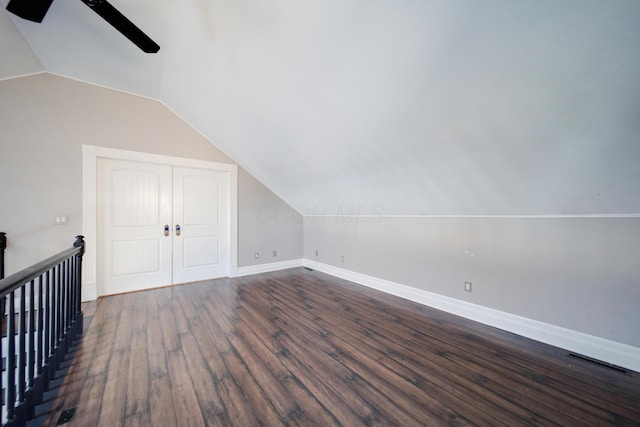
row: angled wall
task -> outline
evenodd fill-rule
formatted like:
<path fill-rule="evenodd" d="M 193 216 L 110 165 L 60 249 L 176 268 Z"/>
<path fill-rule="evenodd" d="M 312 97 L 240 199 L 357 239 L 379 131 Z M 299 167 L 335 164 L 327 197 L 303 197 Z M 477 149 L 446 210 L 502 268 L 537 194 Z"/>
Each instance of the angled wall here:
<path fill-rule="evenodd" d="M 0 213 L 0 230 L 8 233 L 7 274 L 13 273 L 68 247 L 76 234 L 82 234 L 82 144 L 226 163 L 236 163 L 160 102 L 45 73 L 0 82 L 0 198 L 2 205 Z M 274 206 L 278 209 L 291 209 L 246 172 L 242 172 L 239 184 L 239 230 L 249 227 L 258 233 L 242 234 L 238 249 L 241 266 L 254 264 L 253 256 L 245 256 L 244 252 L 253 254 L 256 247 L 270 247 L 277 244 L 281 259 L 301 259 L 302 230 L 300 222 L 278 223 L 278 227 L 287 233 L 276 236 L 258 232 L 262 228 L 269 229 L 272 221 L 268 219 L 256 223 L 252 218 L 260 218 L 260 210 Z M 70 220 L 66 226 L 54 225 L 56 216 L 67 215 Z"/>
<path fill-rule="evenodd" d="M 288 260 L 298 260 L 302 258 L 302 234 L 303 220 L 302 216 L 285 202 L 278 198 L 267 188 L 243 169 L 240 169 L 238 175 L 238 187 L 242 189 L 238 196 L 238 245 L 243 249 L 239 252 L 238 263 L 240 267 L 277 263 Z"/>

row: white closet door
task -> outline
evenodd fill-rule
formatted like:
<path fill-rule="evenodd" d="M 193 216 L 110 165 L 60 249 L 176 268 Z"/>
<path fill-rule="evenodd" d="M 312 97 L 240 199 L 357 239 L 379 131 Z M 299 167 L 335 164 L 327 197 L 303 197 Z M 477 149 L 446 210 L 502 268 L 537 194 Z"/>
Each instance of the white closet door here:
<path fill-rule="evenodd" d="M 229 243 L 230 235 L 230 185 L 228 172 L 208 169 L 187 168 L 122 160 L 100 159 L 98 163 L 98 286 L 99 295 L 108 295 L 228 276 L 230 263 Z"/>
<path fill-rule="evenodd" d="M 222 171 L 174 167 L 173 172 L 173 225 L 174 229 L 173 260 L 173 283 L 182 283 L 220 277 L 229 276 L 229 232 L 230 228 L 229 209 L 229 174 Z"/>
<path fill-rule="evenodd" d="M 105 160 L 101 159 L 98 164 L 99 171 L 98 196 L 98 227 L 100 294 L 106 295 L 170 285 L 172 281 L 172 235 L 164 236 L 164 226 L 172 224 L 172 170 L 170 166 L 115 160 Z"/>

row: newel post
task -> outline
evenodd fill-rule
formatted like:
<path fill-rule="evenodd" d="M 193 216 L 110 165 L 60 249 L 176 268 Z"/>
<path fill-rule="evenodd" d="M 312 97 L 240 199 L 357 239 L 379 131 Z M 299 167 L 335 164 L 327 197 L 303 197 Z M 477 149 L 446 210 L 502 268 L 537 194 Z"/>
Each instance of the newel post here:
<path fill-rule="evenodd" d="M 73 246 L 78 248 L 79 246 L 80 250 L 75 256 L 75 263 L 76 269 L 75 273 L 76 277 L 76 313 L 79 313 L 81 310 L 81 305 L 82 271 L 82 259 L 85 252 L 85 245 L 84 236 L 78 235 L 75 240 Z"/>
<path fill-rule="evenodd" d="M 5 271 L 4 266 L 5 250 L 7 246 L 6 232 L 0 232 L 0 279 L 4 278 Z"/>
<path fill-rule="evenodd" d="M 0 231 L 0 280 L 4 278 L 4 250 L 7 249 L 7 233 Z M 5 307 L 6 309 L 5 302 L 6 301 L 3 297 L 1 302 L 0 300 L 0 315 L 1 313 L 0 319 L 4 319 Z"/>

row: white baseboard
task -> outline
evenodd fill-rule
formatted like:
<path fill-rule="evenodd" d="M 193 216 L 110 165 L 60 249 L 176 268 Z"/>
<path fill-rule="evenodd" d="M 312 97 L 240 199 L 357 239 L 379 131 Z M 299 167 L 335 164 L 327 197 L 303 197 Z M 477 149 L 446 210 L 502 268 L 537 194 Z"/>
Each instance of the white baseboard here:
<path fill-rule="evenodd" d="M 575 331 L 478 305 L 363 274 L 310 260 L 304 258 L 303 266 L 316 270 L 422 304 L 532 339 L 635 371 L 640 372 L 640 348 Z"/>
<path fill-rule="evenodd" d="M 298 267 L 303 267 L 303 259 L 297 259 L 295 260 L 291 260 L 244 267 L 238 267 L 237 265 L 233 265 L 230 269 L 230 277 L 237 277 L 249 275 L 269 272 Z M 91 284 L 83 284 L 82 295 L 82 302 L 86 302 L 95 300 L 98 298 L 97 291 L 97 283 Z"/>
<path fill-rule="evenodd" d="M 256 274 L 269 272 L 286 269 L 299 267 L 303 266 L 303 259 L 297 259 L 295 260 L 291 260 L 257 265 L 242 267 L 238 267 L 235 273 L 232 277 L 237 277 Z"/>

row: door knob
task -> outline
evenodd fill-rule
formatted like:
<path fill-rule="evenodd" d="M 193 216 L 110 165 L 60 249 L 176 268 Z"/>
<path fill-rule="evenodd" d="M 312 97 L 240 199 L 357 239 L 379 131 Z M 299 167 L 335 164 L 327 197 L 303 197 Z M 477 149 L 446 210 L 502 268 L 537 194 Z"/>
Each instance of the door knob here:
<path fill-rule="evenodd" d="M 168 224 L 164 226 L 164 237 L 169 236 L 169 230 L 170 228 Z"/>
<path fill-rule="evenodd" d="M 176 236 L 180 236 L 181 232 L 181 228 L 179 224 L 176 224 L 175 231 Z"/>

